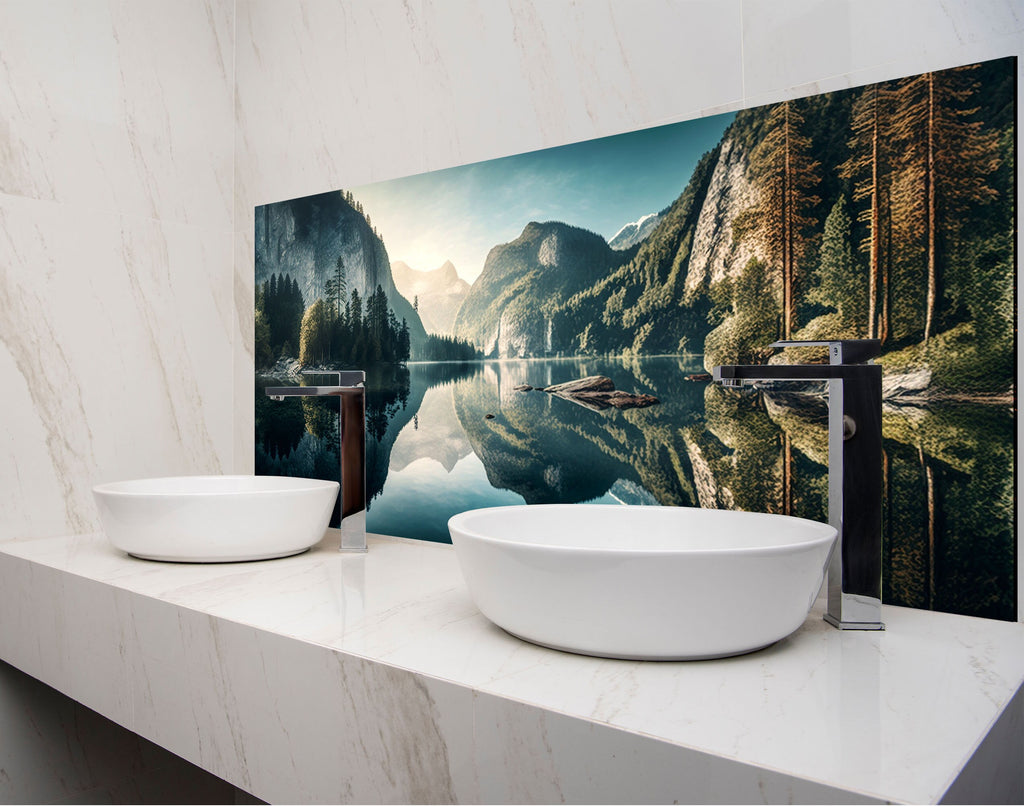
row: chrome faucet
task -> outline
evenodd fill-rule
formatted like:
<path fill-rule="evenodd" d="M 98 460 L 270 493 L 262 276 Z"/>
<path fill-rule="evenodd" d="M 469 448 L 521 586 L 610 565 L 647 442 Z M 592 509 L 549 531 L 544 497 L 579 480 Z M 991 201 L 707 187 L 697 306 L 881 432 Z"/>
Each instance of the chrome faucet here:
<path fill-rule="evenodd" d="M 367 550 L 365 520 L 366 513 L 365 452 L 365 372 L 360 370 L 351 371 L 323 372 L 308 370 L 305 375 L 337 375 L 337 384 L 333 386 L 306 386 L 266 387 L 265 392 L 272 400 L 281 401 L 288 397 L 312 397 L 335 396 L 339 398 L 340 477 L 341 497 L 340 550 L 347 552 L 363 552 Z"/>
<path fill-rule="evenodd" d="M 757 381 L 800 381 L 823 380 L 828 382 L 829 425 L 829 522 L 839 533 L 838 543 L 829 562 L 825 621 L 840 629 L 881 630 L 881 538 L 882 492 L 881 367 L 869 361 L 880 354 L 880 341 L 876 339 L 817 341 L 781 340 L 768 346 L 775 348 L 798 346 L 827 346 L 830 364 L 725 365 L 713 367 L 713 379 L 727 386 L 739 386 Z"/>

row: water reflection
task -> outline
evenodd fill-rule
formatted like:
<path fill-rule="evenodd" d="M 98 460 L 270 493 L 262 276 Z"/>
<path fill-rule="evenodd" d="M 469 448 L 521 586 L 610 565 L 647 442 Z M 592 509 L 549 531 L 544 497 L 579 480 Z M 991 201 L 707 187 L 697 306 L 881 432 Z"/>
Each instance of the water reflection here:
<path fill-rule="evenodd" d="M 466 364 L 412 364 L 401 372 L 377 377 L 368 394 L 376 413 L 368 437 L 368 531 L 447 542 L 447 518 L 465 509 L 503 504 L 597 501 L 745 509 L 827 520 L 827 411 L 823 394 L 790 393 L 778 387 L 769 395 L 753 389 L 732 390 L 686 379 L 702 371 L 699 357 L 511 360 Z M 1014 427 L 1011 409 L 992 405 L 947 404 L 928 408 L 886 408 L 884 415 L 884 600 L 888 603 L 1015 620 Z M 272 413 L 257 395 L 257 466 L 311 476 L 335 463 L 328 422 L 306 412 Z M 594 374 L 608 375 L 618 389 L 655 395 L 662 403 L 647 409 L 593 411 L 525 386 L 542 387 Z"/>

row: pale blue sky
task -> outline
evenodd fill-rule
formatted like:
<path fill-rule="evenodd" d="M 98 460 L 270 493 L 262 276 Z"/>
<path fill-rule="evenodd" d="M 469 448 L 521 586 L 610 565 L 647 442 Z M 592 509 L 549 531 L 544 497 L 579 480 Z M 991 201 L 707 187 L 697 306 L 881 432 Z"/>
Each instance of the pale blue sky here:
<path fill-rule="evenodd" d="M 372 184 L 351 189 L 382 236 L 391 261 L 404 261 L 415 270 L 431 271 L 450 259 L 461 277 L 471 283 L 479 275 L 491 247 L 516 239 L 528 222 L 556 220 L 591 230 L 610 240 L 623 225 L 665 208 L 683 191 L 700 156 L 714 147 L 735 114 L 729 113 Z"/>

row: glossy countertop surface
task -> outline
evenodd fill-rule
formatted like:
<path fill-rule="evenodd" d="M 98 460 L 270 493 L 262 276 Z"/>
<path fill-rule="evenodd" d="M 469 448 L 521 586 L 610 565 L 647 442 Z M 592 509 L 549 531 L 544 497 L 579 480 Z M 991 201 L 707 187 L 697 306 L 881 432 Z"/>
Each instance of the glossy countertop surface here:
<path fill-rule="evenodd" d="M 940 798 L 1024 682 L 1024 625 L 885 606 L 885 632 L 841 632 L 825 624 L 817 607 L 798 632 L 765 650 L 735 658 L 689 662 L 648 662 L 595 659 L 538 647 L 507 635 L 484 618 L 470 600 L 452 546 L 371 535 L 366 555 L 339 554 L 331 537 L 306 554 L 271 561 L 209 565 L 158 563 L 134 559 L 116 550 L 99 534 L 0 544 L 0 554 L 300 642 L 317 645 L 532 706 L 881 799 L 932 803 Z M 6 623 L 32 623 L 29 613 L 7 612 Z M 39 641 L 30 629 L 9 640 Z M 702 618 L 700 612 L 678 613 L 680 619 Z"/>

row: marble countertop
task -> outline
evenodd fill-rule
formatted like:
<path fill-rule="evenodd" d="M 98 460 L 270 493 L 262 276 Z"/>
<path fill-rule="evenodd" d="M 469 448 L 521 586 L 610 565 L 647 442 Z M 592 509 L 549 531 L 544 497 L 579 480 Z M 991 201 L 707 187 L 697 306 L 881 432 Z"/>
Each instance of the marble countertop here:
<path fill-rule="evenodd" d="M 816 610 L 794 635 L 758 653 L 722 660 L 659 663 L 588 658 L 538 647 L 506 635 L 476 611 L 449 545 L 371 536 L 367 555 L 338 554 L 331 537 L 308 553 L 274 561 L 213 565 L 164 564 L 133 559 L 112 548 L 101 534 L 0 544 L 0 656 L 93 708 L 266 800 L 612 801 L 870 801 L 936 802 L 968 787 L 1006 789 L 1004 762 L 1020 767 L 1024 711 L 1024 625 L 886 606 L 884 632 L 841 632 L 826 625 Z M 314 764 L 335 727 L 340 757 Z M 996 725 L 1002 751 L 976 752 Z M 266 768 L 288 740 L 286 771 Z M 382 782 L 371 780 L 374 753 L 381 755 Z M 425 704 L 410 711 L 408 696 Z"/>

